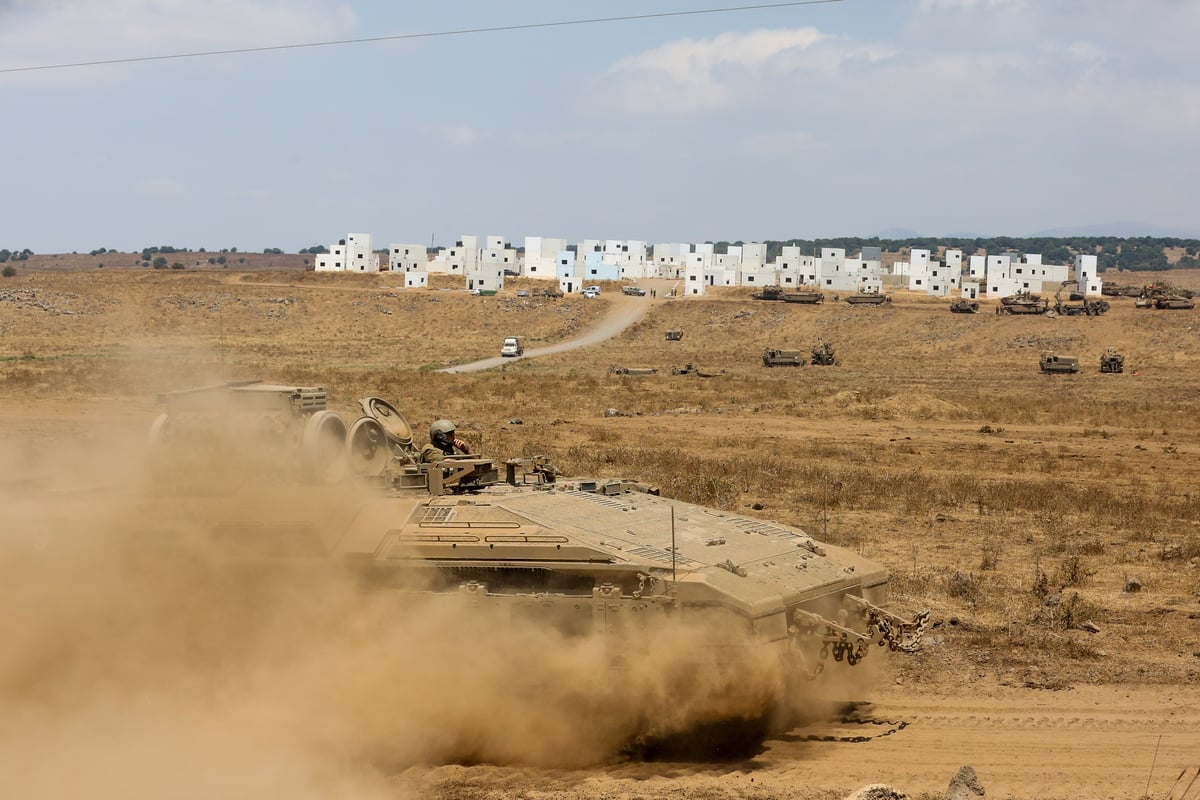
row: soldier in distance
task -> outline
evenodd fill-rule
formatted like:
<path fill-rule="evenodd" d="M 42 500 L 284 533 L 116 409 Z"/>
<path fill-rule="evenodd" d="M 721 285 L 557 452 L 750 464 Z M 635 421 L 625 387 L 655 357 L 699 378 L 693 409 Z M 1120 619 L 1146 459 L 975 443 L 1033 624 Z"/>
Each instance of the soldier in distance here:
<path fill-rule="evenodd" d="M 424 446 L 420 455 L 422 463 L 431 463 L 440 461 L 449 456 L 458 455 L 470 455 L 471 451 L 467 443 L 455 435 L 456 429 L 455 425 L 451 420 L 439 419 L 432 424 L 430 430 L 430 443 Z"/>

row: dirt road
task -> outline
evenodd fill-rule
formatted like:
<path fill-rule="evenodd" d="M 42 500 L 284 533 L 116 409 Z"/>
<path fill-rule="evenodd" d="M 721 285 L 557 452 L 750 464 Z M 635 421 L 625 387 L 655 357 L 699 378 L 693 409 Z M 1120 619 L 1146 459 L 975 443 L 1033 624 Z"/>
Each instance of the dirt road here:
<path fill-rule="evenodd" d="M 932 693 L 896 687 L 879 690 L 876 704 L 859 707 L 854 721 L 799 728 L 767 742 L 762 753 L 746 761 L 709 764 L 626 763 L 597 770 L 566 773 L 492 767 L 447 767 L 412 771 L 405 776 L 425 790 L 452 791 L 466 797 L 535 796 L 553 798 L 801 798 L 837 798 L 869 783 L 885 783 L 914 798 L 942 796 L 951 778 L 965 764 L 973 767 L 989 798 L 1166 798 L 1174 785 L 1176 798 L 1193 776 L 1198 757 L 1194 732 L 1200 720 L 1200 690 L 1186 689 L 1091 687 L 1033 693 L 1023 687 L 977 693 L 968 688 Z M 515 787 L 513 793 L 495 791 L 501 786 Z"/>
<path fill-rule="evenodd" d="M 441 372 L 455 374 L 481 371 L 524 359 L 564 352 L 597 344 L 615 336 L 644 317 L 652 307 L 669 299 L 629 296 L 614 293 L 606 296 L 609 307 L 608 312 L 598 324 L 584 332 L 581 336 L 555 344 L 537 348 L 527 349 L 524 355 L 514 358 L 497 356 L 466 364 L 458 365 L 441 370 Z"/>

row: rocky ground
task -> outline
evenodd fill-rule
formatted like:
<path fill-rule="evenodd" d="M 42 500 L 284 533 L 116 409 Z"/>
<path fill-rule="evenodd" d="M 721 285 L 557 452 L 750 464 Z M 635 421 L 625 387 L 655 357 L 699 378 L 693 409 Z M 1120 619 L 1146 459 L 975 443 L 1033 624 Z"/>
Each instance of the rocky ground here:
<path fill-rule="evenodd" d="M 608 286 L 600 298 L 473 297 L 451 288 L 406 291 L 393 276 L 331 276 L 288 270 L 66 268 L 60 263 L 0 280 L 0 480 L 3 484 L 5 640 L 14 643 L 0 659 L 0 792 L 7 796 L 111 795 L 515 798 L 839 798 L 876 782 L 913 797 L 942 797 L 961 767 L 971 766 L 987 796 L 1020 798 L 1165 797 L 1182 800 L 1195 770 L 1194 734 L 1200 707 L 1200 438 L 1195 425 L 1200 312 L 1136 310 L 1126 297 L 1097 318 L 997 317 L 987 300 L 978 315 L 949 314 L 946 301 L 897 291 L 890 307 L 795 306 L 751 300 L 745 290 L 723 290 L 695 299 L 621 297 Z M 853 680 L 813 696 L 821 720 L 782 732 L 735 760 L 639 763 L 614 754 L 581 767 L 567 753 L 597 722 L 592 709 L 508 763 L 475 763 L 461 747 L 413 748 L 495 729 L 529 737 L 537 708 L 506 729 L 471 672 L 424 673 L 425 685 L 395 692 L 415 675 L 402 649 L 376 653 L 327 605 L 274 606 L 188 574 L 195 585 L 152 579 L 95 545 L 100 522 L 82 526 L 70 587 L 33 581 L 26 556 L 62 534 L 58 512 L 82 496 L 96 521 L 109 518 L 103 498 L 137 479 L 159 392 L 245 377 L 328 388 L 339 409 L 370 393 L 401 407 L 419 434 L 432 418 L 450 416 L 486 452 L 549 454 L 564 471 L 632 476 L 688 500 L 793 524 L 882 562 L 892 571 L 892 604 L 903 613 L 930 608 L 936 620 L 919 655 L 871 654 Z M 635 302 L 646 305 L 636 323 L 601 343 L 475 373 L 447 374 L 439 370 L 495 356 L 503 335 L 523 335 L 531 349 L 568 341 Z M 765 346 L 807 350 L 819 340 L 834 344 L 838 366 L 765 369 L 759 357 Z M 268 608 L 307 622 L 306 637 L 289 632 L 284 650 L 268 653 L 258 618 Z M 1044 350 L 1080 357 L 1078 375 L 1041 375 L 1036 360 Z M 1097 360 L 1107 346 L 1126 354 L 1126 373 L 1100 375 Z M 612 367 L 652 367 L 652 376 L 614 375 Z M 688 362 L 714 377 L 671 374 Z M 369 628 L 368 610 L 354 607 L 353 618 Z M 412 751 L 445 755 L 405 761 Z"/>

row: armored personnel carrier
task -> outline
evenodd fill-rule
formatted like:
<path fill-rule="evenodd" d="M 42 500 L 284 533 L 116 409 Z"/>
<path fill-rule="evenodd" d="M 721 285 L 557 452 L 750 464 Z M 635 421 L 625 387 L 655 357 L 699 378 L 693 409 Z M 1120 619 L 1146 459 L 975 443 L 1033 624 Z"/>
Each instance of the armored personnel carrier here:
<path fill-rule="evenodd" d="M 1079 368 L 1078 357 L 1060 356 L 1048 353 L 1044 353 L 1040 358 L 1040 372 L 1049 374 L 1064 373 L 1074 374 L 1078 372 Z"/>
<path fill-rule="evenodd" d="M 378 397 L 359 400 L 360 415 L 346 431 L 370 430 L 377 440 L 345 438 L 343 449 L 330 446 L 323 453 L 331 462 L 357 456 L 353 468 L 338 470 L 342 485 L 302 486 L 277 472 L 195 492 L 190 481 L 175 481 L 137 509 L 138 540 L 165 545 L 183 535 L 204 537 L 206 551 L 261 570 L 327 563 L 341 567 L 374 591 L 418 592 L 460 604 L 472 614 L 496 613 L 500 619 L 536 620 L 567 635 L 596 637 L 616 667 L 639 652 L 627 646 L 630 636 L 667 635 L 685 625 L 701 625 L 712 641 L 694 653 L 698 670 L 714 665 L 727 669 L 753 651 L 756 664 L 771 663 L 781 678 L 755 708 L 730 707 L 721 712 L 740 718 L 781 710 L 822 672 L 854 667 L 877 645 L 905 653 L 917 650 L 930 618 L 926 611 L 906 620 L 884 609 L 888 577 L 883 567 L 850 550 L 822 543 L 796 527 L 661 497 L 656 488 L 628 479 L 562 476 L 542 457 L 496 460 L 471 454 L 422 464 L 414 449 L 410 426 L 398 410 Z M 272 413 L 294 416 L 302 429 L 323 428 L 304 391 L 258 383 L 252 396 Z M 173 393 L 165 398 L 172 407 L 155 436 L 177 427 L 187 393 Z M 245 384 L 199 390 L 201 395 L 244 398 Z M 669 723 L 655 719 L 646 723 L 660 734 Z"/>
<path fill-rule="evenodd" d="M 802 355 L 801 351 L 795 350 L 786 350 L 775 348 L 767 348 L 762 355 L 762 360 L 763 366 L 769 367 L 782 366 L 803 366 L 807 364 L 807 360 Z"/>
<path fill-rule="evenodd" d="M 967 314 L 974 314 L 978 312 L 979 308 L 979 303 L 975 301 L 971 301 L 966 299 L 961 299 L 951 303 L 949 309 L 952 313 Z"/>
<path fill-rule="evenodd" d="M 684 333 L 682 329 L 670 329 L 665 332 L 665 339 L 668 341 L 682 341 Z"/>

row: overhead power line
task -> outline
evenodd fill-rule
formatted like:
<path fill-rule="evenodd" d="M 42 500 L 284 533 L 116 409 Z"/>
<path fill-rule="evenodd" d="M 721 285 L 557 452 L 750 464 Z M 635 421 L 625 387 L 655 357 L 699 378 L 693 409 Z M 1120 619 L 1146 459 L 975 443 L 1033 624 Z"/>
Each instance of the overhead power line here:
<path fill-rule="evenodd" d="M 632 15 L 486 27 L 339 40 L 241 48 L 78 62 L 18 67 L 0 68 L 0 74 L 86 67 L 191 58 L 336 46 L 503 32 L 645 20 L 650 19 L 727 13 L 843 2 L 845 0 L 797 0 L 792 2 L 747 5 Z"/>

